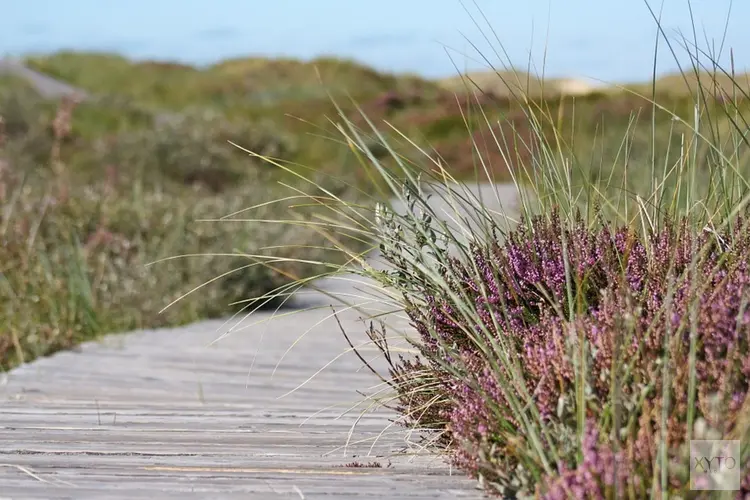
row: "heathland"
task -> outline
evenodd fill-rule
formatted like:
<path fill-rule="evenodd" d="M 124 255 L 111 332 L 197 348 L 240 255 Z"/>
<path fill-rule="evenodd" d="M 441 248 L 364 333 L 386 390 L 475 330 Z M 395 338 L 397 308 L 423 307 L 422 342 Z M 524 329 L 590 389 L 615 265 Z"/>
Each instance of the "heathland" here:
<path fill-rule="evenodd" d="M 225 224 L 196 221 L 203 218 L 216 218 L 274 199 L 280 175 L 274 168 L 230 145 L 228 141 L 283 163 L 288 169 L 340 186 L 342 177 L 354 186 L 370 182 L 349 145 L 342 142 L 335 125 L 340 112 L 362 127 L 368 119 L 381 126 L 408 162 L 425 160 L 401 134 L 420 145 L 459 179 L 474 178 L 488 166 L 494 181 L 504 181 L 515 164 L 528 162 L 537 127 L 565 129 L 562 135 L 575 141 L 577 151 L 590 156 L 595 143 L 602 164 L 617 156 L 628 130 L 648 106 L 648 101 L 621 89 L 564 97 L 558 81 L 546 83 L 523 72 L 476 75 L 464 80 L 429 81 L 416 76 L 383 74 L 349 61 L 322 59 L 311 61 L 252 59 L 228 60 L 204 69 L 163 62 L 134 62 L 112 54 L 64 53 L 26 58 L 24 65 L 86 91 L 91 96 L 83 102 L 42 99 L 26 81 L 8 75 L 0 77 L 1 152 L 0 195 L 3 211 L 0 233 L 3 240 L 0 288 L 4 310 L 0 324 L 0 366 L 4 369 L 107 332 L 180 323 L 227 313 L 232 303 L 270 290 L 293 277 L 313 273 L 316 266 L 279 262 L 287 276 L 251 258 L 270 246 L 305 245 L 309 261 L 325 250 L 325 242 L 307 227 L 291 231 L 260 222 Z M 693 112 L 680 80 L 658 89 L 673 109 L 686 116 Z M 556 119 L 556 123 L 532 123 L 524 111 L 525 98 Z M 174 299 L 222 273 L 231 274 L 202 288 L 194 300 L 185 300 L 161 312 Z M 286 207 L 267 205 L 259 218 L 285 217 Z M 394 161 L 370 134 L 369 146 L 387 164 Z M 504 154 L 497 141 L 515 152 Z M 192 256 L 153 263 L 184 254 Z M 665 118 L 663 130 L 672 126 Z"/>
<path fill-rule="evenodd" d="M 649 83 L 586 89 L 572 81 L 543 81 L 527 74 L 504 71 L 441 81 L 379 73 L 349 61 L 236 59 L 201 69 L 169 63 L 129 61 L 113 55 L 64 53 L 26 59 L 27 66 L 84 90 L 84 101 L 42 99 L 26 82 L 9 76 L 0 80 L 1 145 L 0 156 L 0 300 L 0 366 L 5 369 L 105 333 L 186 322 L 229 313 L 255 297 L 283 302 L 285 284 L 303 284 L 308 277 L 352 270 L 338 266 L 377 246 L 394 271 L 356 270 L 392 292 L 392 306 L 406 314 L 421 337 L 412 343 L 420 358 L 395 360 L 376 328 L 369 333 L 392 364 L 387 379 L 406 425 L 434 430 L 434 445 L 493 492 L 554 498 L 635 498 L 687 491 L 686 444 L 691 437 L 745 439 L 749 431 L 750 298 L 748 216 L 748 81 L 731 70 L 699 67 Z M 474 212 L 483 227 L 469 244 L 431 217 L 416 171 L 440 185 L 452 180 L 513 181 L 525 193 L 519 226 L 505 236 L 477 203 Z M 358 219 L 378 189 L 401 195 L 414 211 L 400 216 L 380 205 L 373 219 Z M 742 495 L 750 491 L 750 476 L 744 475 Z M 346 199 L 336 210 L 317 211 Z"/>

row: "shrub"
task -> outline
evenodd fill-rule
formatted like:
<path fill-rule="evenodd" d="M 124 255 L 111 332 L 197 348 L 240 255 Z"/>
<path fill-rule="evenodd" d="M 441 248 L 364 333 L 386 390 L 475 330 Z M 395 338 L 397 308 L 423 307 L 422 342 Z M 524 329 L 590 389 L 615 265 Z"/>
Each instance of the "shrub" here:
<path fill-rule="evenodd" d="M 139 129 L 129 133 L 120 134 L 102 148 L 103 161 L 108 164 L 125 165 L 139 177 L 160 176 L 181 184 L 203 186 L 214 192 L 220 192 L 242 181 L 253 182 L 269 180 L 268 167 L 228 144 L 229 140 L 258 154 L 274 158 L 287 158 L 293 154 L 294 144 L 290 138 L 279 133 L 271 126 L 265 123 L 229 122 L 219 114 L 194 112 L 174 117 L 169 117 L 158 121 L 153 128 Z"/>
<path fill-rule="evenodd" d="M 679 463 L 684 457 L 686 439 L 695 433 L 699 422 L 721 437 L 746 432 L 737 425 L 747 396 L 750 371 L 750 268 L 750 229 L 744 219 L 738 219 L 733 230 L 717 234 L 692 231 L 685 220 L 669 225 L 660 232 L 640 235 L 628 227 L 615 227 L 603 221 L 589 228 L 580 217 L 573 226 L 563 223 L 558 214 L 536 218 L 508 235 L 506 242 L 475 245 L 469 263 L 447 257 L 450 268 L 443 273 L 450 293 L 425 290 L 423 302 L 407 300 L 407 313 L 421 337 L 417 345 L 425 362 L 402 364 L 397 376 L 414 380 L 427 373 L 432 391 L 443 398 L 426 414 L 414 409 L 413 386 L 401 386 L 405 414 L 420 416 L 410 424 L 431 429 L 441 419 L 455 445 L 454 464 L 506 490 L 513 489 L 513 470 L 543 469 L 540 459 L 531 461 L 518 450 L 530 450 L 515 402 L 535 408 L 523 412 L 529 420 L 538 415 L 541 425 L 569 432 L 550 432 L 543 436 L 542 447 L 557 451 L 557 472 L 578 489 L 573 470 L 589 467 L 590 456 L 578 465 L 575 431 L 580 415 L 587 423 L 584 450 L 599 447 L 598 436 L 621 447 L 617 456 L 627 474 L 628 487 L 642 493 L 658 460 L 656 442 L 666 439 L 670 462 Z M 601 450 L 608 458 L 599 464 L 602 483 L 611 485 L 615 455 L 605 447 Z M 481 325 L 468 324 L 458 311 L 468 306 Z M 675 485 L 684 484 L 686 470 L 669 471 Z M 600 485 L 591 483 L 586 491 L 593 499 Z M 660 426 L 663 411 L 668 415 L 665 429 Z M 576 391 L 586 394 L 581 408 Z M 695 366 L 695 380 L 691 379 L 689 367 Z"/>

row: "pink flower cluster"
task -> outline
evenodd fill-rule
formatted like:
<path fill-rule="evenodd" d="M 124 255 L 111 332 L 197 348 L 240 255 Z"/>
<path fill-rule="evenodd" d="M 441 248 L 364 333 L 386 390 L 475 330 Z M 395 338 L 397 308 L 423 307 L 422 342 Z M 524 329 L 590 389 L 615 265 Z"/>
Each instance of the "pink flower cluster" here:
<path fill-rule="evenodd" d="M 426 307 L 411 307 L 407 312 L 421 336 L 419 371 L 430 375 L 432 391 L 444 395 L 437 407 L 453 445 L 453 461 L 469 473 L 502 482 L 508 467 L 525 461 L 519 449 L 528 449 L 518 417 L 519 401 L 529 419 L 536 415 L 543 423 L 575 430 L 577 369 L 585 365 L 587 434 L 583 442 L 584 461 L 579 464 L 572 450 L 564 458 L 558 477 L 547 478 L 548 498 L 558 498 L 559 485 L 593 492 L 594 484 L 614 484 L 613 467 L 621 462 L 621 472 L 635 462 L 645 471 L 642 485 L 649 485 L 665 407 L 667 415 L 667 441 L 672 455 L 686 439 L 688 406 L 695 400 L 696 413 L 722 434 L 732 432 L 747 396 L 750 377 L 750 230 L 745 219 L 739 218 L 730 229 L 718 232 L 693 230 L 684 220 L 647 234 L 601 222 L 589 226 L 579 217 L 574 224 L 565 224 L 556 213 L 523 223 L 501 243 L 474 247 L 470 261 L 452 260 L 446 276 L 462 303 L 425 290 Z M 623 456 L 598 445 L 599 436 L 610 436 L 613 429 L 610 416 L 616 407 L 621 421 L 637 421 L 623 441 Z M 563 449 L 566 444 L 553 433 L 547 446 Z M 695 376 L 695 398 L 688 396 L 692 369 Z M 458 311 L 473 310 L 471 325 Z M 441 420 L 432 412 L 431 423 Z"/>

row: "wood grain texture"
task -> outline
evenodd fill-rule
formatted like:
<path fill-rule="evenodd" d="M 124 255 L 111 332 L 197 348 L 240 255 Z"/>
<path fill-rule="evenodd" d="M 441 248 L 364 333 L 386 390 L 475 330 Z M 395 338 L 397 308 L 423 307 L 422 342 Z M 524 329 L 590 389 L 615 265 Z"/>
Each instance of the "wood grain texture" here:
<path fill-rule="evenodd" d="M 418 438 L 392 422 L 396 415 L 384 409 L 368 412 L 368 403 L 356 391 L 377 392 L 380 383 L 351 352 L 330 310 L 332 299 L 316 292 L 302 296 L 299 303 L 306 308 L 256 313 L 243 321 L 206 321 L 179 328 L 139 331 L 111 336 L 22 366 L 0 377 L 0 499 L 58 499 L 103 498 L 110 499 L 231 498 L 254 499 L 290 498 L 389 499 L 483 498 L 474 481 L 452 472 L 440 457 L 423 452 Z M 339 320 L 355 344 L 366 342 L 365 325 L 354 310 L 341 310 Z M 360 287 L 344 279 L 323 281 L 322 286 L 337 293 L 361 294 Z M 352 462 L 379 462 L 382 468 L 355 468 L 343 466 Z M 379 368 L 384 364 L 372 347 L 363 349 Z M 510 188 L 503 188 L 503 198 L 512 197 Z M 395 325 L 405 326 L 404 318 L 394 318 Z"/>

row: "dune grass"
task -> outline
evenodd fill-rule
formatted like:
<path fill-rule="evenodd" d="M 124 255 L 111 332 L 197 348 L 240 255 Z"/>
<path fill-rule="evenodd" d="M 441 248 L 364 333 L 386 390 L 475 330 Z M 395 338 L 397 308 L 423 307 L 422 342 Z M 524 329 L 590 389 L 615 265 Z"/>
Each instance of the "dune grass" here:
<path fill-rule="evenodd" d="M 273 290 L 280 285 L 321 271 L 315 262 L 330 254 L 328 241 L 311 227 L 283 228 L 262 221 L 266 219 L 289 219 L 288 206 L 295 202 L 267 204 L 287 192 L 265 167 L 227 143 L 234 140 L 281 160 L 294 153 L 294 140 L 268 123 L 228 119 L 210 110 L 172 115 L 165 122 L 162 115 L 132 105 L 129 100 L 106 99 L 94 102 L 48 101 L 41 98 L 21 80 L 6 77 L 0 80 L 0 335 L 0 371 L 108 333 L 177 324 L 229 314 L 241 306 L 233 303 Z M 257 205 L 261 221 L 219 225 L 211 221 Z M 258 261 L 258 257 L 277 244 L 285 248 L 273 263 Z M 201 293 L 188 295 L 176 305 L 171 303 L 199 286 Z M 285 179 L 285 185 L 295 186 L 293 179 Z M 301 255 L 309 259 L 309 264 L 298 261 Z"/>
<path fill-rule="evenodd" d="M 477 179 L 495 182 L 491 158 L 504 158 L 521 200 L 520 214 L 493 213 L 454 177 L 452 167 L 395 124 L 340 112 L 339 131 L 376 184 L 366 189 L 377 208 L 371 212 L 334 195 L 320 206 L 352 218 L 359 239 L 370 239 L 390 267 L 374 269 L 362 253 L 340 242 L 337 250 L 356 257 L 356 264 L 330 270 L 324 275 L 358 274 L 378 294 L 347 304 L 366 313 L 365 302 L 379 296 L 380 308 L 407 319 L 415 331 L 400 332 L 382 315 L 366 333 L 391 366 L 380 375 L 384 389 L 371 397 L 399 412 L 402 425 L 424 431 L 426 447 L 440 451 L 456 466 L 479 480 L 489 493 L 519 498 L 745 498 L 750 492 L 750 385 L 750 260 L 748 94 L 734 70 L 703 54 L 693 54 L 694 67 L 683 69 L 687 91 L 638 95 L 624 90 L 620 100 L 599 96 L 583 99 L 541 101 L 518 92 L 513 103 L 523 127 L 499 128 L 493 106 L 470 82 L 463 112 Z M 741 487 L 733 492 L 691 490 L 690 439 L 741 440 Z M 422 162 L 408 162 L 390 142 L 409 145 L 422 154 Z M 435 211 L 428 198 L 437 196 L 456 209 L 446 217 Z M 405 337 L 413 354 L 392 346 Z M 690 88 L 690 73 L 714 76 L 694 78 L 698 87 Z M 477 122 L 485 134 L 474 134 Z M 384 150 L 393 162 L 384 163 Z"/>

